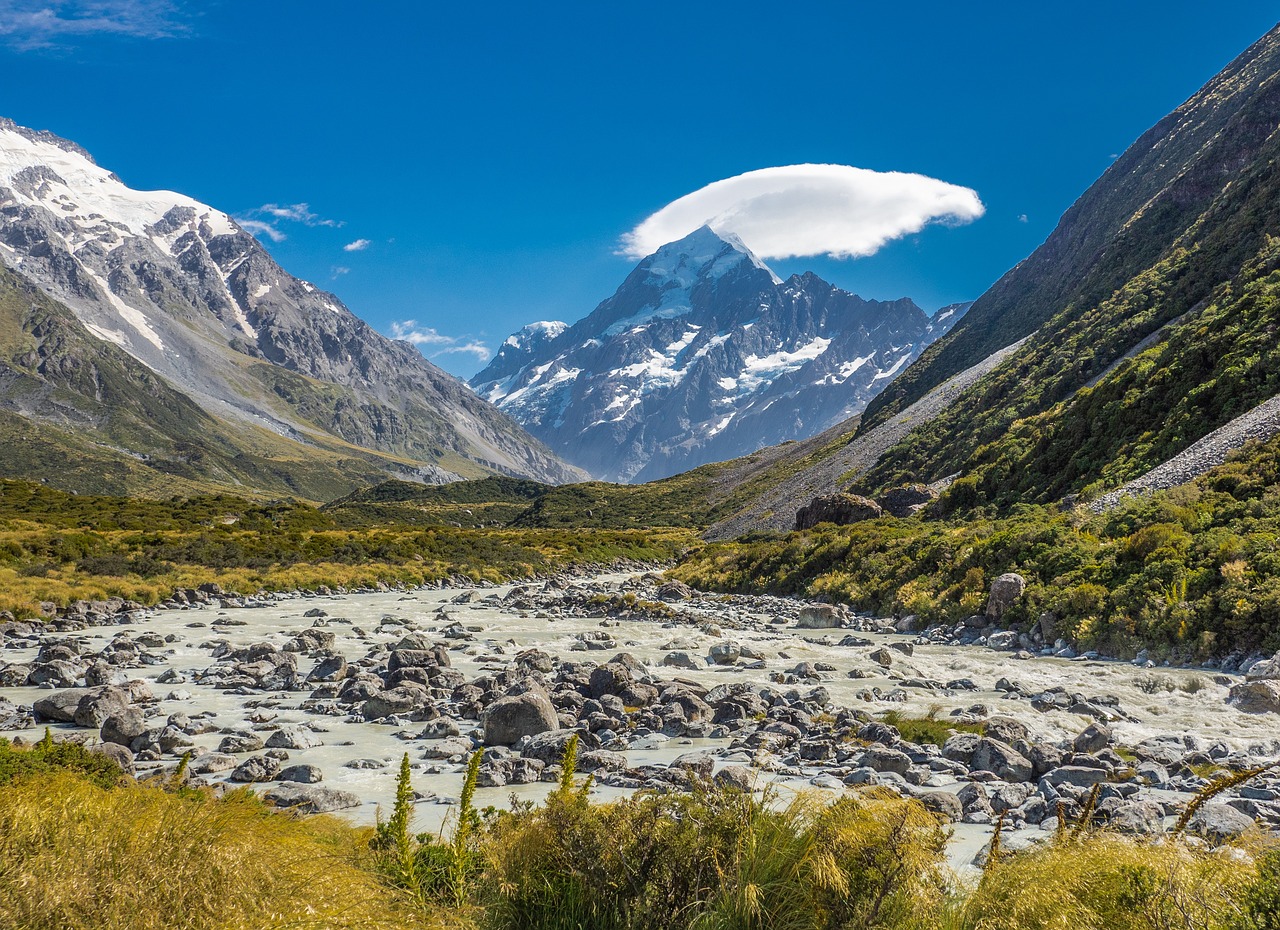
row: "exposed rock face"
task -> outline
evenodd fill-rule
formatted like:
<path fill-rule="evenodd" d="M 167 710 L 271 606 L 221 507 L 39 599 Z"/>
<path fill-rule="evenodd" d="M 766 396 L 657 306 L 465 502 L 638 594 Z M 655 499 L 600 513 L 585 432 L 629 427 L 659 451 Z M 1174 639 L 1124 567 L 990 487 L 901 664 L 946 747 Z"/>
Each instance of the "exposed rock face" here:
<path fill-rule="evenodd" d="M 842 525 L 878 518 L 883 514 L 881 507 L 873 500 L 859 495 L 839 493 L 817 497 L 796 513 L 795 529 L 800 530 L 811 528 L 821 523 L 832 523 Z"/>
<path fill-rule="evenodd" d="M 869 399 L 963 315 L 967 303 L 944 308 L 931 320 L 912 301 L 869 302 L 805 273 L 780 282 L 740 241 L 705 227 L 645 258 L 612 296 L 577 324 L 537 323 L 510 337 L 488 367 L 471 380 L 478 393 L 499 406 L 575 464 L 606 480 L 645 481 L 680 472 L 704 463 L 732 458 L 778 442 L 809 437 L 859 412 Z"/>
<path fill-rule="evenodd" d="M 216 441 L 249 443 L 265 425 L 279 447 L 303 456 L 317 445 L 339 455 L 347 443 L 371 452 L 331 471 L 330 481 L 345 470 L 440 482 L 457 476 L 440 462 L 464 462 L 473 474 L 505 472 L 557 483 L 578 476 L 514 423 L 428 361 L 412 345 L 380 336 L 332 295 L 286 273 L 256 241 L 226 214 L 176 193 L 133 191 L 71 143 L 0 121 L 0 262 L 75 313 L 51 329 L 41 324 L 48 307 L 28 319 L 19 357 L 0 351 L 0 368 L 13 369 L 0 395 L 0 406 L 35 421 L 108 432 L 118 447 L 128 436 L 121 426 L 139 404 L 157 405 L 156 391 L 174 395 L 162 401 L 170 416 L 138 418 L 152 429 L 123 447 L 134 456 L 174 458 L 185 440 L 204 444 L 216 456 Z M 15 291 L 25 286 L 6 269 L 3 283 Z M 50 386 L 70 391 L 51 403 Z"/>
<path fill-rule="evenodd" d="M 901 518 L 910 517 L 939 497 L 938 492 L 925 485 L 919 484 L 912 484 L 888 490 L 880 496 L 877 502 L 885 512 L 895 517 Z"/>

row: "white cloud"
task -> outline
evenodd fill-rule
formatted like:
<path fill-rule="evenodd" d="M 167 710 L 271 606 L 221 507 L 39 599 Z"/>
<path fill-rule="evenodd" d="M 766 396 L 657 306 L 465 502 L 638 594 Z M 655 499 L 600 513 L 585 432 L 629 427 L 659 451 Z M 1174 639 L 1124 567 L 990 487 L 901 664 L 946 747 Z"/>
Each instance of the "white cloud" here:
<path fill-rule="evenodd" d="M 339 277 L 350 273 L 351 269 L 345 266 L 333 266 L 331 269 L 331 279 L 336 279 Z"/>
<path fill-rule="evenodd" d="M 353 252 L 362 251 L 368 248 L 371 244 L 371 240 L 364 238 L 360 238 L 343 246 L 343 250 L 347 252 Z"/>
<path fill-rule="evenodd" d="M 178 4 L 172 0 L 0 0 L 0 33 L 10 45 L 22 49 L 48 49 L 68 44 L 73 38 L 102 34 L 148 39 L 171 38 L 189 33 L 189 27 L 183 22 Z"/>
<path fill-rule="evenodd" d="M 283 241 L 288 237 L 280 228 L 280 222 L 295 222 L 311 227 L 328 227 L 337 228 L 345 225 L 343 221 L 324 218 L 312 212 L 308 203 L 286 204 L 267 203 L 235 217 L 242 228 L 260 238 L 263 234 L 275 242 Z"/>
<path fill-rule="evenodd" d="M 489 360 L 492 353 L 488 346 L 477 340 L 466 337 L 452 337 L 440 333 L 432 327 L 421 327 L 416 320 L 393 321 L 390 326 L 392 338 L 411 343 L 419 347 L 426 346 L 439 347 L 433 352 L 425 354 L 432 358 L 445 354 L 464 353 L 474 354 L 481 362 Z"/>
<path fill-rule="evenodd" d="M 1024 213 L 1017 216 L 1018 222 L 1025 224 L 1029 222 L 1028 215 Z"/>
<path fill-rule="evenodd" d="M 275 242 L 282 242 L 288 237 L 276 227 L 269 223 L 262 221 L 244 218 L 239 218 L 237 221 L 241 228 L 253 235 L 260 238 L 265 236 Z"/>
<path fill-rule="evenodd" d="M 621 253 L 638 259 L 706 224 L 718 232 L 735 234 L 763 259 L 828 255 L 837 259 L 870 256 L 891 240 L 917 232 L 930 223 L 966 224 L 983 215 L 985 209 L 975 191 L 918 174 L 875 171 L 842 165 L 806 164 L 755 170 L 707 185 L 668 204 L 623 236 Z"/>

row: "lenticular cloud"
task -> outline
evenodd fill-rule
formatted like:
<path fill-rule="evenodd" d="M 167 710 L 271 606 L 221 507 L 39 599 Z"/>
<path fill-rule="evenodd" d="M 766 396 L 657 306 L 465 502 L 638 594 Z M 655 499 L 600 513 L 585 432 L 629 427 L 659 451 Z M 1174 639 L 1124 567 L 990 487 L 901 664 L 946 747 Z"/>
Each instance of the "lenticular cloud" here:
<path fill-rule="evenodd" d="M 734 233 L 760 257 L 780 259 L 824 255 L 839 258 L 869 257 L 891 240 L 914 233 L 933 222 L 964 224 L 981 217 L 985 208 L 974 190 L 918 174 L 876 171 L 841 165 L 806 164 L 759 169 L 710 184 L 668 204 L 622 237 L 622 253 L 635 258 L 642 257 L 706 224 L 719 233 Z"/>

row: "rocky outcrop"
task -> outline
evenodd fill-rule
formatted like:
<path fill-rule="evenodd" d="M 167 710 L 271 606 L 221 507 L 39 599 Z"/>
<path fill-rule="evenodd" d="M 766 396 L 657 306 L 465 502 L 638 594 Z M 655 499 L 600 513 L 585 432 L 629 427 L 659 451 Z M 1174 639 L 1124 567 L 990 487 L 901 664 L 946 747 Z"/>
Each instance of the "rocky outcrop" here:
<path fill-rule="evenodd" d="M 831 523 L 839 525 L 849 524 L 877 518 L 883 515 L 881 507 L 874 501 L 868 498 L 848 493 L 839 493 L 816 497 L 796 513 L 795 530 L 809 529 L 822 523 Z"/>

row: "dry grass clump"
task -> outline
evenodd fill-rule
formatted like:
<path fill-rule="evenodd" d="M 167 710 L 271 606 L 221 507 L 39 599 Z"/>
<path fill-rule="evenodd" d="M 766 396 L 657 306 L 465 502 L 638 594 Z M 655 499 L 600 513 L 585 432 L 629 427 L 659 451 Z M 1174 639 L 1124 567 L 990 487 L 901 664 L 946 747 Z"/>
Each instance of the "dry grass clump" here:
<path fill-rule="evenodd" d="M 192 792 L 175 794 L 139 784 L 107 790 L 66 773 L 17 781 L 0 791 L 0 926 L 32 930 L 171 930 L 175 928 L 235 930 L 350 928 L 403 928 L 425 926 L 422 917 L 400 906 L 400 897 L 355 861 L 361 846 L 357 831 L 337 821 L 320 818 L 303 821 L 273 813 L 246 791 L 220 799 Z"/>
<path fill-rule="evenodd" d="M 988 868 L 980 883 L 939 926 L 952 930 L 1195 930 L 1235 926 L 1231 920 L 1240 913 L 1242 896 L 1254 881 L 1258 869 L 1252 857 L 1237 849 L 1206 851 L 1176 839 L 1144 842 L 1103 831 L 1093 831 L 1077 838 L 1055 840 L 1009 857 Z"/>

